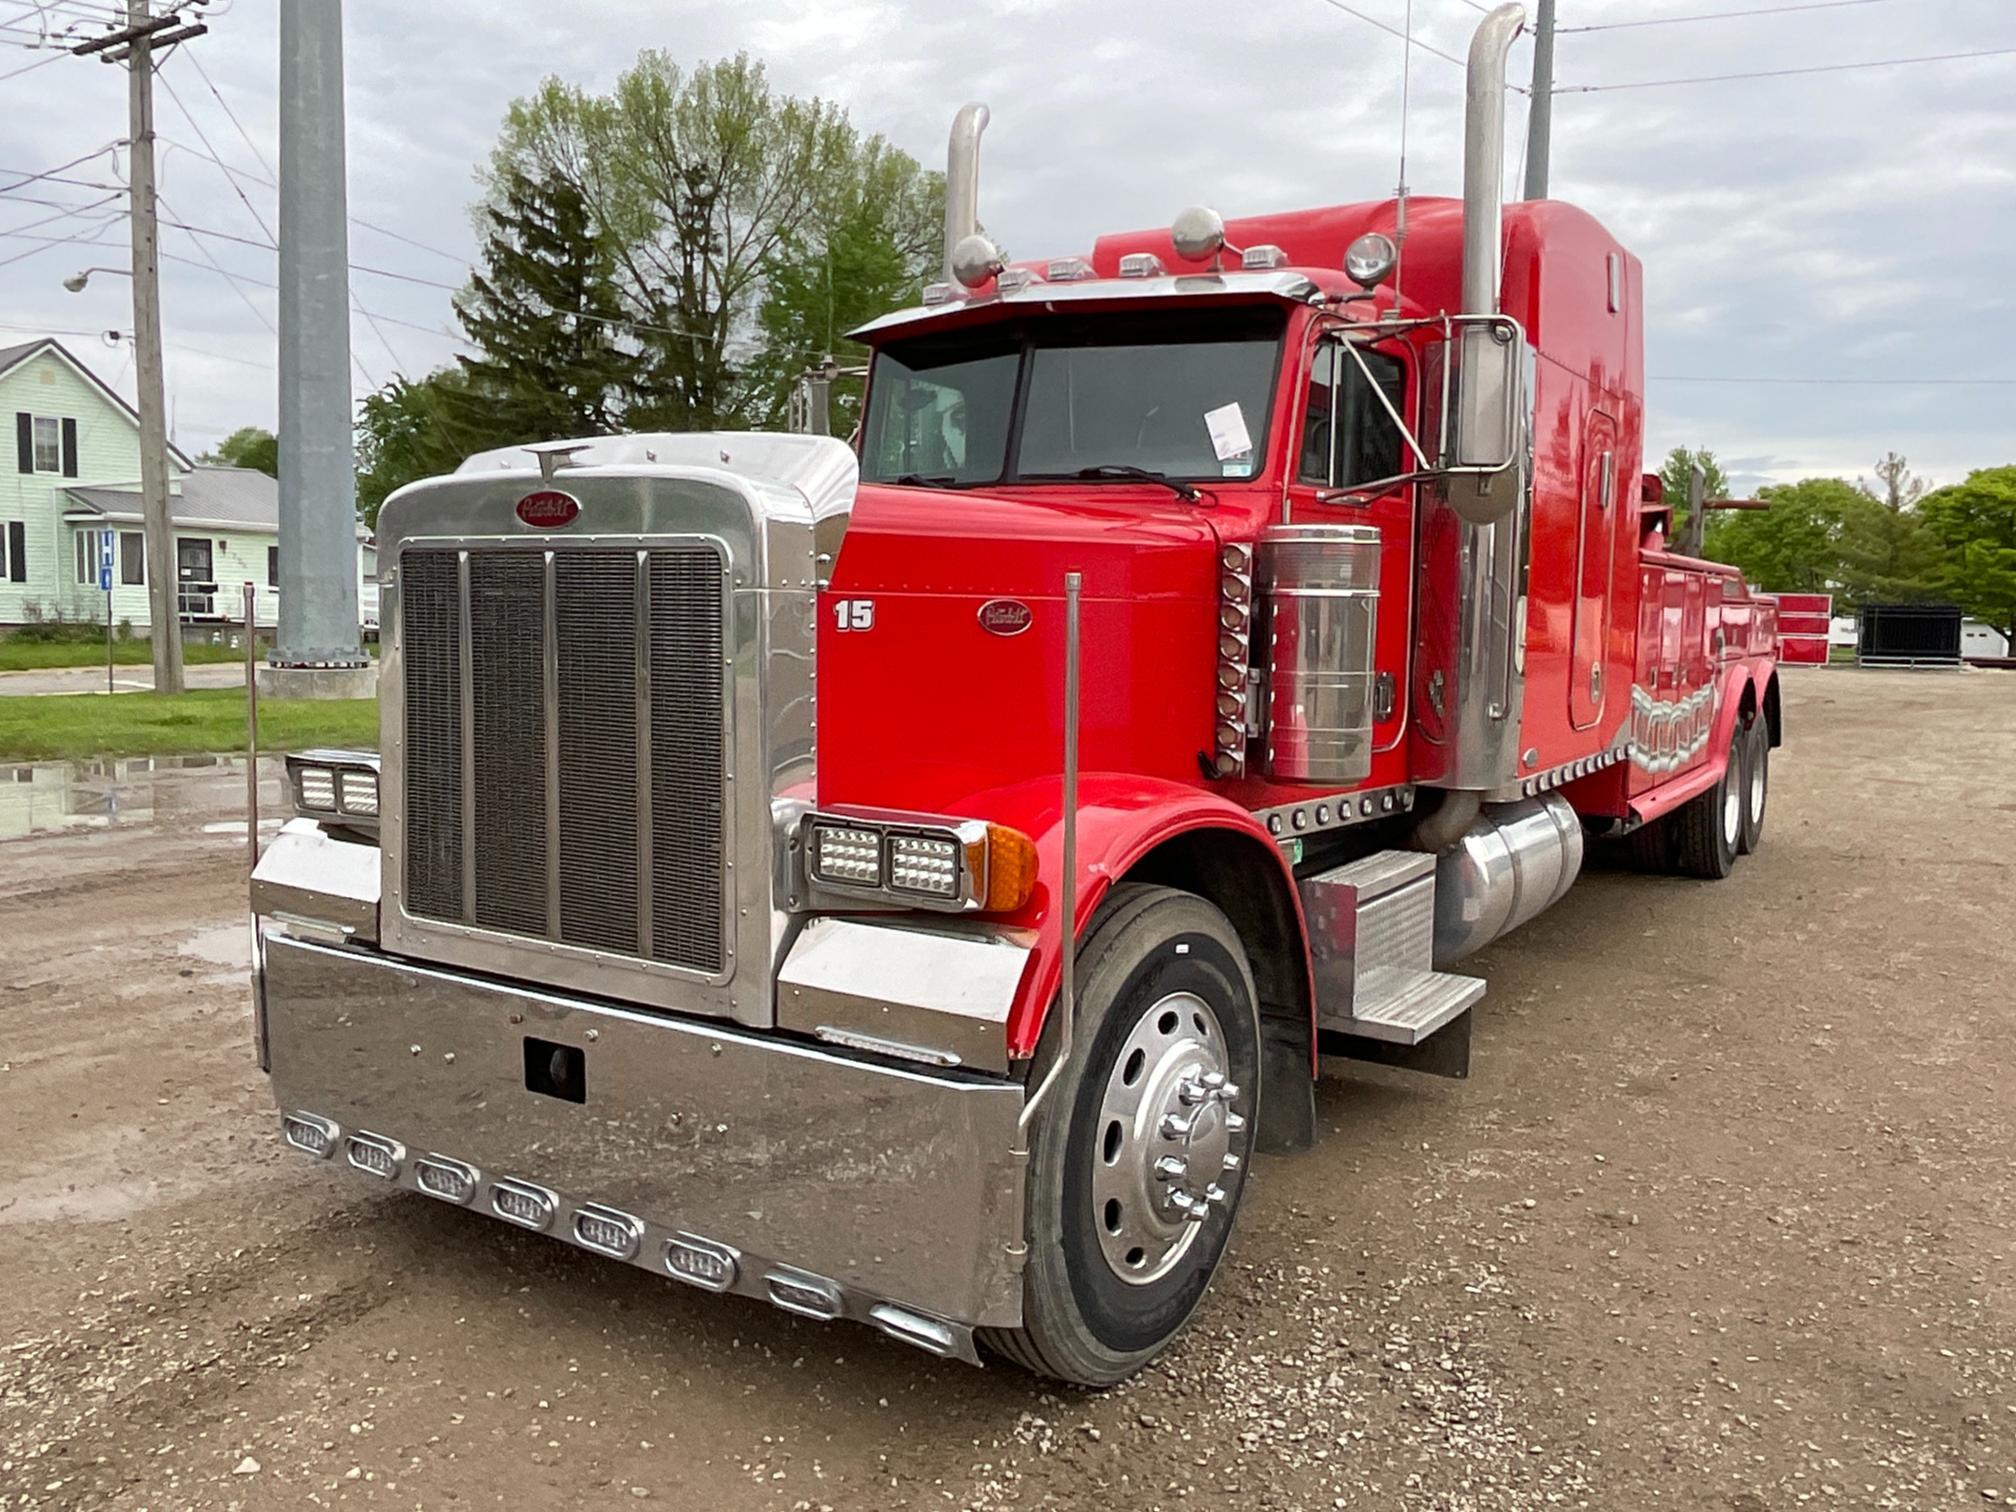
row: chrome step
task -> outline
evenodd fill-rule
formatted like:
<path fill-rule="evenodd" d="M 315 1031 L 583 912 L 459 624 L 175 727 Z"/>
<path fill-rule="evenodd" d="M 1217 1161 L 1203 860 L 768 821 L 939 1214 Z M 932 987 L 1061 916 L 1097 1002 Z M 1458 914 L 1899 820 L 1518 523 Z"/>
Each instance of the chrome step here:
<path fill-rule="evenodd" d="M 1433 970 L 1436 864 L 1433 856 L 1409 851 L 1383 851 L 1299 880 L 1314 962 L 1319 1027 L 1333 1033 L 1405 1047 L 1415 1046 L 1452 1024 L 1483 996 L 1486 984 L 1478 979 Z"/>
<path fill-rule="evenodd" d="M 1358 1010 L 1347 1022 L 1337 1025 L 1343 1032 L 1403 1045 L 1415 1045 L 1444 1027 L 1483 997 L 1487 985 L 1483 980 L 1446 973 L 1378 973 L 1397 980 L 1373 983 L 1375 1002 L 1358 1005 Z"/>

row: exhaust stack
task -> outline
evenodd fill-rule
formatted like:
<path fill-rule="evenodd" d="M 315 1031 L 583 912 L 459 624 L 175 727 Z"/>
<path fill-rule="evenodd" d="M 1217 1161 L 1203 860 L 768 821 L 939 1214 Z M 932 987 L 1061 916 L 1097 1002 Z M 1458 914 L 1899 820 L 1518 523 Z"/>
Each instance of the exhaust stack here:
<path fill-rule="evenodd" d="M 1503 143 L 1506 66 L 1510 46 L 1525 25 L 1525 7 L 1510 2 L 1494 8 L 1476 28 L 1469 52 L 1466 91 L 1464 162 L 1464 232 L 1461 292 L 1463 315 L 1498 314 L 1500 273 L 1502 260 Z"/>
<path fill-rule="evenodd" d="M 949 284 L 957 281 L 954 252 L 966 238 L 979 234 L 978 187 L 980 139 L 990 120 L 990 110 L 984 103 L 970 102 L 962 106 L 955 116 L 948 142 L 945 193 L 944 279 Z"/>

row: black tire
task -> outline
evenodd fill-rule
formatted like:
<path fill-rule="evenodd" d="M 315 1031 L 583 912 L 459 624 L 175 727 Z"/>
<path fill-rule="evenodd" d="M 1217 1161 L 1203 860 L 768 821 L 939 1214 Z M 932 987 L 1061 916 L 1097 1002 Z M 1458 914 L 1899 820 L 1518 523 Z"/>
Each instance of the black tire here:
<path fill-rule="evenodd" d="M 1742 816 L 1739 848 L 1744 854 L 1754 853 L 1761 843 L 1769 795 L 1769 731 L 1767 721 L 1760 715 L 1753 718 L 1746 729 L 1743 745 L 1745 750 L 1742 798 Z"/>
<path fill-rule="evenodd" d="M 1740 727 L 1731 734 L 1723 774 L 1716 784 L 1671 815 L 1674 870 L 1682 875 L 1717 881 L 1728 876 L 1738 860 L 1741 834 L 1741 811 L 1744 789 L 1744 732 Z"/>
<path fill-rule="evenodd" d="M 1031 1128 L 1026 1190 L 1029 1252 L 1024 1274 L 1022 1328 L 981 1332 L 984 1345 L 1032 1371 L 1093 1388 L 1128 1379 L 1168 1346 L 1195 1310 L 1220 1260 L 1236 1215 L 1258 1120 L 1259 1030 L 1256 990 L 1244 949 L 1227 918 L 1210 902 L 1174 889 L 1126 883 L 1115 890 L 1087 932 L 1078 954 L 1078 1023 L 1071 1054 Z M 1194 1108 L 1196 1137 L 1177 1142 L 1163 1132 L 1166 1110 L 1179 1107 L 1157 1090 L 1199 1092 L 1220 1063 L 1219 1085 Z M 1163 1251 L 1136 1248 L 1109 1260 L 1109 1250 L 1132 1242 L 1137 1226 L 1173 1224 L 1179 1232 Z M 1154 1176 L 1154 1160 L 1173 1153 L 1213 1166 L 1175 1180 Z M 1095 1197 L 1095 1184 L 1138 1180 L 1154 1195 L 1136 1203 Z M 1201 1204 L 1201 1220 L 1178 1219 L 1170 1203 L 1196 1200 L 1190 1187 L 1219 1193 Z M 1141 1104 L 1135 1112 L 1114 1116 L 1115 1093 Z M 1181 993 L 1210 1009 L 1206 1016 L 1189 1003 L 1169 1004 Z M 1143 1255 L 1133 1280 L 1121 1273 Z M 1189 1049 L 1167 1038 L 1197 1037 Z M 1048 1068 L 1040 1055 L 1031 1084 Z"/>

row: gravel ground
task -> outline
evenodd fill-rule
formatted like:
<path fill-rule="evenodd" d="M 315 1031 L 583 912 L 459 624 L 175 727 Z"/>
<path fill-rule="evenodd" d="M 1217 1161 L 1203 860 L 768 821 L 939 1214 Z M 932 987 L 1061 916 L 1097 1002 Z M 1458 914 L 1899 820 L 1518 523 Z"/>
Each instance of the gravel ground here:
<path fill-rule="evenodd" d="M 2008 773 L 2016 684 L 2002 674 L 1787 673 L 1787 725 L 1766 846 L 1720 885 L 1594 871 L 1563 906 L 1477 960 L 1490 982 L 1467 1084 L 1333 1066 L 1318 1096 L 1325 1137 L 1313 1153 L 1260 1162 L 1228 1265 L 1185 1340 L 1135 1384 L 1101 1396 L 1058 1391 L 1008 1369 L 944 1365 L 873 1336 L 698 1294 L 420 1199 L 389 1196 L 283 1153 L 249 1046 L 237 782 L 229 770 L 168 775 L 130 821 L 0 844 L 0 1509 L 707 1505 L 731 1509 L 1237 1506 L 1264 1509 L 1960 1508 L 2016 1500 L 2016 1201 L 2012 1203 L 2016 792 Z"/>

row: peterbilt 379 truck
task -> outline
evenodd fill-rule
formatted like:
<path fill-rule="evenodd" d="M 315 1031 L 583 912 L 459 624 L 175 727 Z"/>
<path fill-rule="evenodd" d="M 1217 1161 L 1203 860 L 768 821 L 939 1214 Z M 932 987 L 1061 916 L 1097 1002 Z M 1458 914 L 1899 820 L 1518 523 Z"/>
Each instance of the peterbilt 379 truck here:
<path fill-rule="evenodd" d="M 857 438 L 723 433 L 592 438 L 487 454 L 393 496 L 382 512 L 382 750 L 293 757 L 296 816 L 256 867 L 258 1045 L 292 1146 L 312 1157 L 671 1277 L 977 1362 L 979 1348 L 1087 1385 L 1123 1380 L 1166 1346 L 1195 1308 L 1226 1246 L 1254 1154 L 1307 1144 L 1321 1055 L 1466 1075 L 1478 980 L 1448 968 L 1567 895 L 1590 837 L 1632 849 L 1647 866 L 1718 879 L 1758 842 L 1780 722 L 1773 608 L 1730 569 L 1669 552 L 1656 479 L 1642 478 L 1641 266 L 1592 217 L 1561 202 L 1501 204 L 1502 71 L 1523 12 L 1506 4 L 1482 21 L 1471 48 L 1464 194 L 1232 220 L 1190 210 L 1172 228 L 1101 236 L 1086 255 L 1005 266 L 976 222 L 980 107 L 961 111 L 949 149 L 946 282 L 857 334 L 873 353 Z"/>

